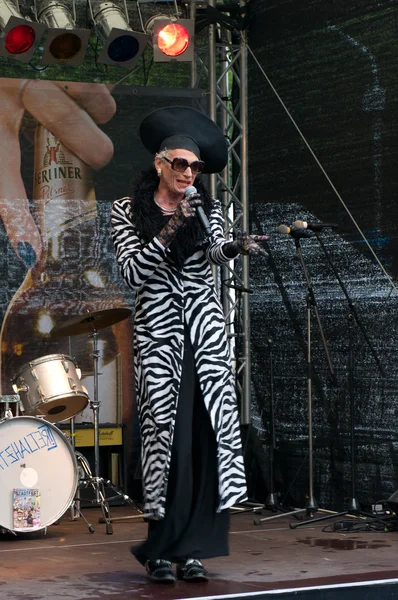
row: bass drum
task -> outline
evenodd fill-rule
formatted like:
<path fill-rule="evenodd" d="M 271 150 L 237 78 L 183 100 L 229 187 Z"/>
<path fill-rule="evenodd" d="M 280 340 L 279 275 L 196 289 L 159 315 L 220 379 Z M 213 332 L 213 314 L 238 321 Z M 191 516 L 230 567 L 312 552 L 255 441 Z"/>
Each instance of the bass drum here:
<path fill-rule="evenodd" d="M 0 422 L 0 528 L 16 532 L 31 532 L 46 528 L 58 520 L 70 506 L 75 496 L 78 480 L 78 472 L 76 458 L 69 442 L 60 430 L 50 422 L 30 416 L 25 416 L 7 419 Z"/>

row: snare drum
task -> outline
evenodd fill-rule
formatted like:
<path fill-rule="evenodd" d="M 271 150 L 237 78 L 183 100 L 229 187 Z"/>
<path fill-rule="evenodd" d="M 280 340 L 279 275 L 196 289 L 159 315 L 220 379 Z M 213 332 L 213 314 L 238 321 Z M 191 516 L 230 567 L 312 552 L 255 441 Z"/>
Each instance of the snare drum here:
<path fill-rule="evenodd" d="M 25 365 L 18 371 L 13 380 L 14 389 L 18 391 L 23 405 L 25 414 L 29 415 L 44 416 L 49 422 L 57 422 L 69 419 L 83 410 L 87 406 L 89 399 L 88 393 L 80 381 L 81 373 L 73 359 L 69 356 L 61 354 L 53 354 L 36 359 Z"/>
<path fill-rule="evenodd" d="M 76 458 L 69 442 L 58 428 L 45 420 L 27 416 L 8 419 L 0 422 L 0 528 L 17 532 L 36 531 L 47 527 L 59 519 L 71 505 L 77 489 L 78 473 Z"/>

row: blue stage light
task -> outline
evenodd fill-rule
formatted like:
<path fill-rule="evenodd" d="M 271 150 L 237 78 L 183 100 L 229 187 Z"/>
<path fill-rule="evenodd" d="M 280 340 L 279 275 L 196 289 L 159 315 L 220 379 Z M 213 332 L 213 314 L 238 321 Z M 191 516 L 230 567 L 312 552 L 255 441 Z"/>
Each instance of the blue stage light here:
<path fill-rule="evenodd" d="M 120 36 L 116 38 L 109 44 L 108 49 L 108 56 L 112 61 L 117 62 L 124 63 L 134 58 L 138 53 L 140 49 L 140 45 L 138 39 L 134 36 L 125 34 Z"/>
<path fill-rule="evenodd" d="M 98 63 L 101 63 L 129 68 L 135 64 L 143 53 L 150 38 L 147 34 L 133 31 L 129 24 L 128 14 L 123 11 L 118 5 L 113 2 L 101 2 L 92 9 L 92 13 L 96 31 L 103 42 L 103 48 L 97 60 Z"/>

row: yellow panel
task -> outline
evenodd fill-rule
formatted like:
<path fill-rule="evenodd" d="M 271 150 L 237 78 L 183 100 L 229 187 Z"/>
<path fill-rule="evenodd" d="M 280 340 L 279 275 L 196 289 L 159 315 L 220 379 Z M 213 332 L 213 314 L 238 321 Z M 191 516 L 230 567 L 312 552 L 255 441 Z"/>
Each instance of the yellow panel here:
<path fill-rule="evenodd" d="M 100 446 L 105 446 L 122 445 L 122 428 L 113 428 L 100 428 L 99 435 Z M 75 447 L 83 447 L 94 446 L 94 430 L 90 428 L 91 429 L 75 429 Z M 66 430 L 66 434 L 70 437 L 70 430 Z"/>

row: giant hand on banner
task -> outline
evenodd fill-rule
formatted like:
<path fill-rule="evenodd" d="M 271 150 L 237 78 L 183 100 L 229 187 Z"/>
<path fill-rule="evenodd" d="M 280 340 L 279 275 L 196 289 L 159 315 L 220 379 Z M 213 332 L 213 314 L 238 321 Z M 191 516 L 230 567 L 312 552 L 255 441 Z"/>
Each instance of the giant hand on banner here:
<path fill-rule="evenodd" d="M 107 85 L 78 82 L 59 82 L 36 80 L 0 78 L 0 162 L 2 173 L 0 180 L 0 214 L 13 249 L 27 267 L 31 267 L 40 257 L 42 249 L 41 237 L 30 211 L 26 191 L 21 175 L 21 153 L 19 134 L 25 111 L 45 127 L 77 156 L 92 168 L 97 169 L 108 163 L 113 154 L 113 145 L 111 140 L 98 126 L 109 121 L 115 113 L 116 105 Z"/>

